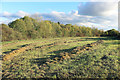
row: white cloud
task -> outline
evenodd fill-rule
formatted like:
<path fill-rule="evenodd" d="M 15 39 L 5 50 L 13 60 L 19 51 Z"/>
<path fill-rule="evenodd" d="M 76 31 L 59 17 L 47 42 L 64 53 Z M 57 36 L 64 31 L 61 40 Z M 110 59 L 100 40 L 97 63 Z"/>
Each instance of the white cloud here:
<path fill-rule="evenodd" d="M 3 13 L 4 18 L 5 17 L 11 16 L 11 14 L 9 12 L 5 11 Z"/>
<path fill-rule="evenodd" d="M 52 11 L 54 12 L 48 13 L 39 13 L 31 15 L 31 16 L 35 16 L 36 15 L 40 17 L 41 15 L 44 21 L 45 20 L 50 20 L 55 22 L 59 22 L 63 24 L 75 24 L 79 25 L 90 26 L 90 27 L 94 26 L 100 29 L 109 29 L 113 28 L 117 29 L 117 15 L 116 17 L 114 16 L 108 16 L 110 17 L 106 16 L 95 16 L 81 15 L 78 14 L 78 11 L 72 11 L 68 13 L 60 12 Z"/>
<path fill-rule="evenodd" d="M 72 10 L 72 11 L 68 13 L 53 11 L 50 13 L 41 13 L 37 12 L 34 14 L 30 14 L 26 12 L 22 11 L 18 11 L 17 13 L 12 13 L 6 12 L 2 13 L 2 15 L 0 17 L 3 17 L 8 19 L 9 20 L 17 18 L 23 17 L 27 15 L 31 16 L 32 17 L 42 17 L 43 20 L 50 20 L 55 22 L 59 22 L 63 24 L 75 24 L 79 25 L 90 26 L 90 27 L 94 26 L 100 29 L 104 29 L 105 30 L 113 28 L 117 29 L 117 25 L 118 27 L 117 22 L 118 22 L 117 19 L 118 21 L 117 16 L 118 18 L 117 14 L 117 10 L 116 5 L 113 5 L 113 3 L 86 3 L 87 6 L 86 6 L 82 4 L 80 4 L 79 9 L 78 11 Z M 91 11 L 93 12 L 90 12 Z"/>
<path fill-rule="evenodd" d="M 15 13 L 13 13 L 13 14 L 6 11 L 4 11 L 4 12 L 0 14 L 0 17 L 3 17 L 9 19 L 18 18 L 26 16 L 29 16 L 29 14 L 23 11 L 19 11 Z"/>
<path fill-rule="evenodd" d="M 78 11 L 72 10 L 72 11 L 68 13 L 79 16 L 78 13 Z"/>
<path fill-rule="evenodd" d="M 29 16 L 29 14 L 23 11 L 18 11 L 15 15 L 19 17 Z"/>
<path fill-rule="evenodd" d="M 97 2 L 97 0 L 90 0 L 94 2 L 79 3 L 81 4 L 78 6 L 78 14 L 81 15 L 88 16 L 92 16 L 92 18 L 90 18 L 86 23 L 87 25 L 89 21 L 90 23 L 88 24 L 93 23 L 98 24 L 101 26 L 98 28 L 109 29 L 113 28 L 118 29 L 118 3 L 114 0 L 110 0 L 110 2 Z M 102 27 L 103 26 L 105 27 Z"/>
<path fill-rule="evenodd" d="M 112 15 L 117 12 L 118 7 L 117 9 L 118 5 L 118 3 L 114 2 L 87 2 L 85 3 L 80 3 L 78 8 L 78 12 L 80 15 L 84 15 L 95 16 L 108 16 Z"/>

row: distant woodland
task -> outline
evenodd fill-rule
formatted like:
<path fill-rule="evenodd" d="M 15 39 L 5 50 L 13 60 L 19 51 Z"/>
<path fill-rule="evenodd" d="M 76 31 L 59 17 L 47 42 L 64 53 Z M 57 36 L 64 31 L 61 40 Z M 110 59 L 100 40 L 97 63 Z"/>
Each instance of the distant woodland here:
<path fill-rule="evenodd" d="M 0 24 L 0 28 L 2 31 L 2 41 L 20 40 L 27 39 L 32 39 L 43 38 L 47 38 L 64 37 L 93 37 L 98 36 L 96 37 L 106 36 L 119 38 L 120 36 L 120 35 L 119 31 L 118 31 L 114 29 L 109 30 L 105 31 L 104 30 L 100 30 L 94 27 L 92 28 L 83 26 L 79 26 L 70 24 L 60 24 L 60 22 L 57 22 L 57 23 L 46 20 L 42 20 L 38 21 L 37 19 L 30 18 L 32 17 L 25 16 L 25 17 L 18 19 L 8 24 L 9 25 L 4 24 Z"/>

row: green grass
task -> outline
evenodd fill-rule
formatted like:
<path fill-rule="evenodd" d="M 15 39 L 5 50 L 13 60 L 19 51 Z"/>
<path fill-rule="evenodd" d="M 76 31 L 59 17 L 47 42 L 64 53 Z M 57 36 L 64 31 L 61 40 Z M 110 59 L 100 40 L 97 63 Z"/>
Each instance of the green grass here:
<path fill-rule="evenodd" d="M 14 41 L 8 42 L 4 42 L 4 44 L 2 48 L 3 55 L 8 51 L 12 49 L 19 49 L 21 45 L 23 45 L 33 43 L 37 43 L 34 45 L 32 50 L 29 50 L 19 54 L 19 55 L 14 57 L 11 61 L 4 61 L 2 62 L 3 78 L 58 78 L 56 77 L 61 78 L 116 78 L 120 76 L 120 70 L 118 65 L 120 64 L 120 57 L 118 56 L 119 52 L 118 44 L 120 44 L 117 39 L 102 37 L 103 38 L 91 37 L 69 37 L 67 38 L 52 38 L 44 39 L 30 40 L 24 41 L 26 40 L 15 42 Z M 69 53 L 72 49 L 72 48 L 85 45 L 91 43 L 95 42 L 100 39 L 104 40 L 104 43 L 93 47 L 89 50 L 87 50 L 81 53 L 76 56 L 74 56 L 70 59 L 65 59 L 61 62 L 55 63 L 47 63 L 46 65 L 46 62 L 53 61 L 54 57 L 59 56 L 60 53 L 67 52 Z M 56 45 L 48 47 L 40 48 L 33 48 L 36 47 L 37 47 L 53 43 L 55 42 L 59 42 Z M 4 45 L 10 45 L 8 44 L 15 44 L 7 47 Z M 106 57 L 107 58 L 103 59 L 105 55 Z M 78 41 L 77 40 L 81 40 L 83 41 Z M 77 41 L 76 43 L 73 41 Z M 8 54 L 10 52 L 6 53 Z"/>

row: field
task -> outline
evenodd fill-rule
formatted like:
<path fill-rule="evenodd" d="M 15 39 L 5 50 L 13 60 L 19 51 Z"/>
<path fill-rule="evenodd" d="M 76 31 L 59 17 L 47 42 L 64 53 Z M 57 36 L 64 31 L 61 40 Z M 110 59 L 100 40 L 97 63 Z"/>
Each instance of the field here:
<path fill-rule="evenodd" d="M 118 56 L 119 52 L 119 48 L 118 45 L 120 44 L 119 40 L 113 38 L 101 37 L 68 37 L 66 38 L 51 38 L 43 39 L 27 40 L 15 41 L 3 42 L 2 45 L 2 54 L 3 58 L 2 65 L 2 77 L 5 78 L 120 78 L 120 66 L 119 68 L 120 61 L 120 57 Z"/>

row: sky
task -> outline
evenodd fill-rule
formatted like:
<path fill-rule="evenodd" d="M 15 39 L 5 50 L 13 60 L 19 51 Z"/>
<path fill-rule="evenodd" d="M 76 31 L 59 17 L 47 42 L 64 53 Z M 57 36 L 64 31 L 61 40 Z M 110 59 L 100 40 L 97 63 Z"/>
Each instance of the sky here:
<path fill-rule="evenodd" d="M 83 25 L 87 27 L 96 27 L 96 28 L 105 30 L 114 29 L 118 30 L 118 2 L 115 0 L 108 0 L 112 2 L 108 2 L 104 0 L 100 2 L 97 0 L 87 0 L 83 2 L 79 0 L 73 2 L 72 0 L 68 1 L 65 2 L 65 0 L 62 2 L 56 2 L 53 0 L 52 1 L 54 2 L 49 2 L 45 0 L 44 2 L 36 0 L 29 0 L 29 2 L 25 2 L 21 0 L 22 1 L 18 0 L 2 0 L 2 2 L 0 2 L 0 23 L 4 23 L 6 24 L 10 23 L 10 22 L 22 17 L 27 16 L 34 17 L 36 16 L 42 18 L 42 20 L 49 20 L 55 22 L 59 22 L 62 24 L 71 24 L 76 25 L 74 24 L 81 26 Z"/>

